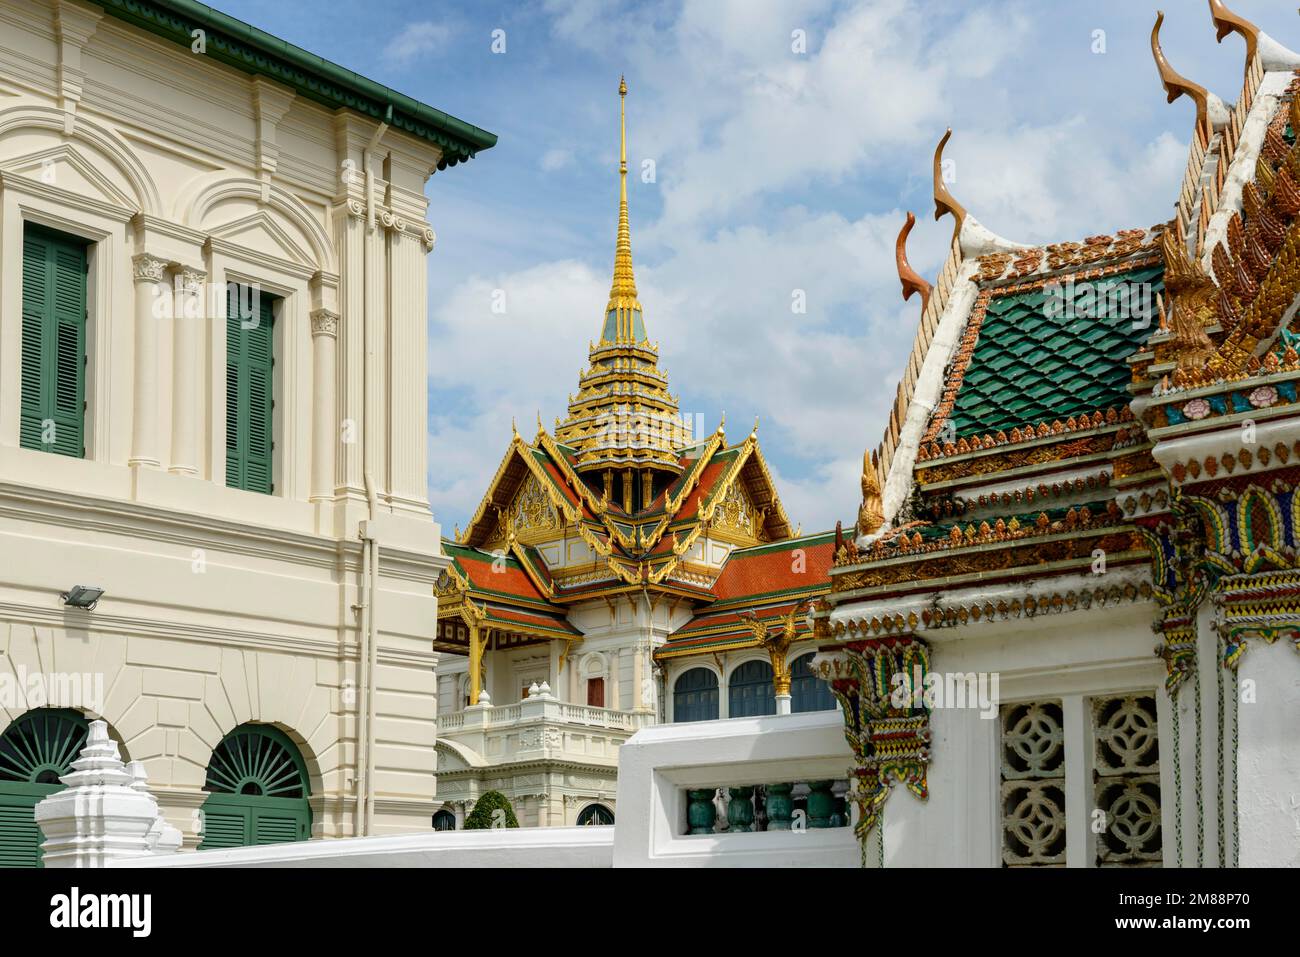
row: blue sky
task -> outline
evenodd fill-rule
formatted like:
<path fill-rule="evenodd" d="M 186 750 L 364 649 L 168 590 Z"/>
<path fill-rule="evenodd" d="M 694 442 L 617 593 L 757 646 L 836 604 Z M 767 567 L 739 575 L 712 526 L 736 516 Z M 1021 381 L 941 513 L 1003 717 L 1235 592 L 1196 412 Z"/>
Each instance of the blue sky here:
<path fill-rule="evenodd" d="M 564 411 L 608 296 L 616 222 L 618 77 L 628 75 L 629 161 L 635 175 L 651 159 L 655 182 L 630 177 L 633 252 L 647 327 L 684 412 L 699 413 L 710 430 L 726 412 L 729 436 L 741 439 L 759 417 L 759 435 L 792 520 L 810 531 L 855 516 L 861 451 L 878 441 L 918 319 L 918 305 L 901 301 L 891 250 L 907 209 L 920 219 L 909 246 L 914 267 L 933 279 L 951 232 L 950 220 L 933 222 L 929 158 L 946 125 L 955 128 L 947 155 L 956 164 L 952 193 L 990 230 L 1024 243 L 1068 240 L 1167 220 L 1179 189 L 1194 112 L 1186 99 L 1167 106 L 1148 48 L 1157 5 L 1140 0 L 937 2 L 910 0 L 711 0 L 615 4 L 581 0 L 496 3 L 333 2 L 324 16 L 316 3 L 219 0 L 220 9 L 499 135 L 499 146 L 431 179 L 427 191 L 438 244 L 430 258 L 430 495 L 435 514 L 448 530 L 471 514 L 506 449 L 512 417 L 526 436 Z M 1164 0 L 1163 49 L 1174 67 L 1232 103 L 1240 91 L 1244 54 L 1238 36 L 1217 45 L 1205 2 Z M 1231 7 L 1286 45 L 1300 46 L 1295 6 L 1262 0 L 1235 0 Z M 505 53 L 491 52 L 493 30 L 505 30 Z M 795 289 L 806 294 L 807 313 L 791 312 Z M 792 50 L 794 31 L 804 31 L 806 52 Z M 498 289 L 505 294 L 505 314 L 491 311 Z"/>

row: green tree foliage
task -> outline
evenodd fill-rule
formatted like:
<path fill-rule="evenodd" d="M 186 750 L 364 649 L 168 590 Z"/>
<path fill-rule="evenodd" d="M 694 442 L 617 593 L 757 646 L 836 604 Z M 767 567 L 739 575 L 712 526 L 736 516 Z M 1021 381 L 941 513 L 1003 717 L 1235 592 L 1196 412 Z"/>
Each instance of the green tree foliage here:
<path fill-rule="evenodd" d="M 464 829 L 488 829 L 498 827 L 518 828 L 519 824 L 509 800 L 501 792 L 490 790 L 481 796 L 466 819 Z M 494 814 L 500 810 L 503 814 Z"/>

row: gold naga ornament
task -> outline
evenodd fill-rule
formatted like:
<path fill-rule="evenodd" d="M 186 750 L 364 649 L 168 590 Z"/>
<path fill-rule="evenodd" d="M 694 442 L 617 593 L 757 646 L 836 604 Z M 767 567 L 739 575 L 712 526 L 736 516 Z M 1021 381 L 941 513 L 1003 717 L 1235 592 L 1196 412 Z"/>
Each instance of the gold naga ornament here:
<path fill-rule="evenodd" d="M 782 630 L 778 633 L 770 633 L 768 623 L 759 620 L 756 613 L 752 611 L 737 616 L 748 623 L 756 639 L 767 650 L 773 672 L 773 683 L 775 694 L 779 696 L 789 696 L 791 684 L 791 670 L 787 658 L 788 649 L 798 638 L 798 618 L 808 611 L 809 599 L 803 599 L 789 612 L 780 619 Z"/>
<path fill-rule="evenodd" d="M 1169 296 L 1171 316 L 1168 323 L 1172 338 L 1169 344 L 1169 354 L 1177 363 L 1174 384 L 1181 384 L 1188 373 L 1203 368 L 1216 350 L 1205 329 L 1219 321 L 1220 289 L 1200 265 L 1188 256 L 1185 248 L 1175 229 L 1166 229 L 1162 235 L 1161 246 L 1165 264 L 1164 283 Z"/>
<path fill-rule="evenodd" d="M 884 524 L 883 502 L 879 479 L 878 452 L 864 452 L 861 480 L 862 501 L 858 512 L 857 529 L 858 536 L 869 535 L 878 531 Z"/>

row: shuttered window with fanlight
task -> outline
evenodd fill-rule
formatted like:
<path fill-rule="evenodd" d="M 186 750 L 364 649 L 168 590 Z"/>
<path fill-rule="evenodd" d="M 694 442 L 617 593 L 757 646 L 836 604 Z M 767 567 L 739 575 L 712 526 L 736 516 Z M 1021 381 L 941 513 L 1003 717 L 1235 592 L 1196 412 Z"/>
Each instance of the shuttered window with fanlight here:
<path fill-rule="evenodd" d="M 274 297 L 249 287 L 231 285 L 228 291 L 226 385 L 226 484 L 230 487 L 270 494 L 274 491 L 272 466 L 273 444 Z"/>
<path fill-rule="evenodd" d="M 44 798 L 63 789 L 61 778 L 69 772 L 87 737 L 88 721 L 81 713 L 68 709 L 40 708 L 26 712 L 8 726 L 0 736 L 0 867 L 40 867 L 42 862 L 41 845 L 44 836 L 35 821 L 35 807 Z"/>
<path fill-rule="evenodd" d="M 307 840 L 310 834 L 309 780 L 305 764 L 297 747 L 282 731 L 270 725 L 247 724 L 235 729 L 215 748 L 208 767 L 204 789 L 211 793 L 202 806 L 202 849 L 272 844 Z"/>
<path fill-rule="evenodd" d="M 27 223 L 23 236 L 20 446 L 75 457 L 84 457 L 84 434 L 88 245 L 79 239 Z"/>

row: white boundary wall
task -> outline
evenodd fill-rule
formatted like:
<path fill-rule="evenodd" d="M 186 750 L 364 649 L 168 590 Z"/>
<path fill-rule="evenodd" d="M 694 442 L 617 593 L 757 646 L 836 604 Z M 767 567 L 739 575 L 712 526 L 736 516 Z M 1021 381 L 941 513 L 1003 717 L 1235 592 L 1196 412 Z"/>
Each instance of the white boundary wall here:
<path fill-rule="evenodd" d="M 701 867 L 857 867 L 861 858 L 851 827 L 706 835 L 685 834 L 686 789 L 844 778 L 852 762 L 838 710 L 826 712 L 669 725 L 642 729 L 621 748 L 617 824 L 613 827 L 564 827 L 425 832 L 390 836 L 329 840 L 141 857 L 107 862 L 109 867 L 534 867 L 579 868 L 690 866 Z"/>

